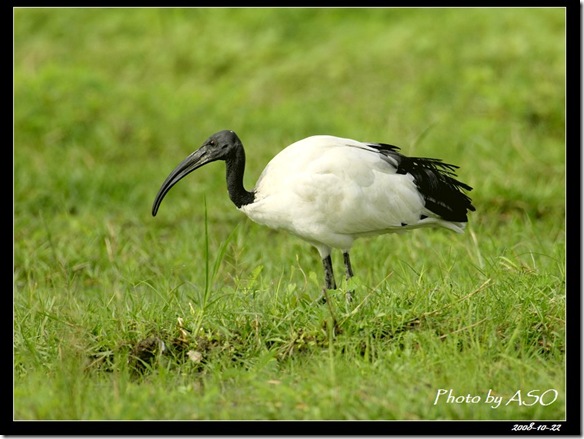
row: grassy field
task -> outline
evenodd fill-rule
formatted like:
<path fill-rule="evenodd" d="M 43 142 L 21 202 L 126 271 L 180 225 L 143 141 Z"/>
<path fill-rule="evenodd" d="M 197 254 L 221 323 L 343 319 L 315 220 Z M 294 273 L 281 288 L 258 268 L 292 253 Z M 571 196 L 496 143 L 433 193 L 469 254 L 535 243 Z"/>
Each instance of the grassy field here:
<path fill-rule="evenodd" d="M 17 9 L 14 13 L 14 305 L 13 310 L 14 420 L 538 420 L 559 421 L 566 418 L 565 345 L 565 18 L 563 9 Z M 268 160 L 287 144 L 316 133 L 401 145 L 404 154 L 439 158 L 460 165 L 459 178 L 475 188 L 470 194 L 477 209 L 464 236 L 441 230 L 425 230 L 358 241 L 351 255 L 357 278 L 334 293 L 329 307 L 315 304 L 324 279 L 317 251 L 297 238 L 256 225 L 235 209 L 226 195 L 223 165 L 214 164 L 195 172 L 168 194 L 156 218 L 149 213 L 155 196 L 167 173 L 211 134 L 222 129 L 235 129 L 246 147 L 248 161 L 245 182 L 250 189 Z M 355 288 L 354 301 L 345 303 L 343 290 Z M 342 274 L 341 254 L 334 254 L 335 271 Z M 498 406 L 486 397 L 500 397 Z"/>

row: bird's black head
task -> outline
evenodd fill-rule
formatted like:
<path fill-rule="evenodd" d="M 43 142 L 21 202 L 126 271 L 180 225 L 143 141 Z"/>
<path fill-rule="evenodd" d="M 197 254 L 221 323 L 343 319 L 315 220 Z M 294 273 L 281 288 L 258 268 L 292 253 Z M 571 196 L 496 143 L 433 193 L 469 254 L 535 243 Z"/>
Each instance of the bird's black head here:
<path fill-rule="evenodd" d="M 199 149 L 198 151 L 205 150 L 205 152 L 210 158 L 204 162 L 206 163 L 217 160 L 226 160 L 238 149 L 242 146 L 240 139 L 234 131 L 228 130 L 224 130 L 216 133 L 209 137 Z"/>
<path fill-rule="evenodd" d="M 242 149 L 242 145 L 240 140 L 234 131 L 229 130 L 224 130 L 214 134 L 207 139 L 200 148 L 193 152 L 186 158 L 171 172 L 163 183 L 154 201 L 152 209 L 152 215 L 155 216 L 164 197 L 173 186 L 184 177 L 193 171 L 208 163 L 219 160 L 223 160 L 227 161 L 237 153 L 237 151 Z"/>

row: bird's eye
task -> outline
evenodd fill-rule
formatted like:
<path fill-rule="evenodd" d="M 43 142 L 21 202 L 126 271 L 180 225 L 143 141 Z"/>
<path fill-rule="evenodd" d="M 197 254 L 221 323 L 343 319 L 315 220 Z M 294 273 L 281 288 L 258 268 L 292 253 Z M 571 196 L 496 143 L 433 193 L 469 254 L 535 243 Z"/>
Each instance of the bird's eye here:
<path fill-rule="evenodd" d="M 210 140 L 209 145 L 214 146 L 215 146 L 216 143 L 215 140 Z"/>

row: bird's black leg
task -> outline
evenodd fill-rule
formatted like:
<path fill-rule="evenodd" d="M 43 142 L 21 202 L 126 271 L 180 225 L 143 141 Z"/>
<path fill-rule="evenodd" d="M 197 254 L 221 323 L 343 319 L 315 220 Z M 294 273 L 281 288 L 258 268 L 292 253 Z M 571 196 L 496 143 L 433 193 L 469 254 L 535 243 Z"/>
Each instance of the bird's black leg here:
<path fill-rule="evenodd" d="M 325 258 L 323 258 L 323 263 L 325 274 L 325 286 L 323 289 L 323 294 L 319 302 L 327 304 L 331 315 L 334 332 L 338 333 L 340 330 L 332 305 L 328 297 L 328 290 L 332 289 L 336 289 L 336 283 L 334 277 L 331 257 L 330 254 Z"/>
<path fill-rule="evenodd" d="M 346 279 L 347 281 L 351 278 L 353 277 L 353 273 L 350 260 L 349 253 L 347 252 L 343 252 L 344 263 L 345 267 Z M 353 289 L 346 292 L 346 297 L 348 301 L 352 300 Z"/>
<path fill-rule="evenodd" d="M 327 303 L 328 299 L 328 295 L 327 290 L 336 289 L 336 284 L 333 271 L 332 264 L 331 256 L 330 255 L 322 259 L 324 269 L 325 279 L 325 286 L 323 289 L 322 294 L 318 302 L 322 304 Z"/>
<path fill-rule="evenodd" d="M 349 253 L 347 252 L 343 252 L 344 262 L 346 275 L 346 279 L 349 280 L 352 276 L 353 278 L 353 273 L 350 260 Z"/>
<path fill-rule="evenodd" d="M 325 287 L 327 290 L 332 289 L 336 289 L 336 285 L 334 277 L 331 256 L 329 255 L 321 261 L 323 261 L 324 270 L 325 274 Z"/>

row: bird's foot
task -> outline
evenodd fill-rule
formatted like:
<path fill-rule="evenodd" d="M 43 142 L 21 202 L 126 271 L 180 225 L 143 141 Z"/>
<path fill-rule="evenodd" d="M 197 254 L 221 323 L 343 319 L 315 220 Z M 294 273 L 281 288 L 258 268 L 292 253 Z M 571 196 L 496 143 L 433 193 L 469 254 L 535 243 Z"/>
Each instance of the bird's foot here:
<path fill-rule="evenodd" d="M 317 304 L 322 305 L 326 304 L 328 299 L 328 293 L 326 289 L 323 289 L 321 294 L 317 300 L 316 301 Z M 352 302 L 353 298 L 354 290 L 348 290 L 350 291 L 346 291 L 345 296 L 346 302 L 348 303 Z"/>
<path fill-rule="evenodd" d="M 320 304 L 318 305 L 323 305 L 327 303 L 328 294 L 326 288 L 323 288 L 323 289 L 319 298 L 317 299 L 316 303 Z"/>
<path fill-rule="evenodd" d="M 348 290 L 345 294 L 346 302 L 348 303 L 352 302 L 353 298 L 354 290 Z"/>

